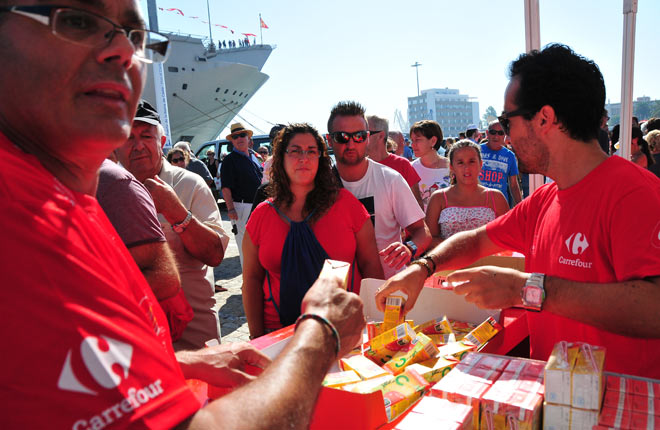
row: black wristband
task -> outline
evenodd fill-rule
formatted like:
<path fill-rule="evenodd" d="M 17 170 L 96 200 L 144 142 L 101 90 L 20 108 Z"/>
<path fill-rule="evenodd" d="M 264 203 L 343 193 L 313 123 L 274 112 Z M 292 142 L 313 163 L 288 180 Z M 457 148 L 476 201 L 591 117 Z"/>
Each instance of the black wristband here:
<path fill-rule="evenodd" d="M 340 349 L 340 339 L 339 334 L 337 330 L 331 322 L 325 318 L 316 314 L 306 313 L 299 316 L 296 321 L 294 331 L 297 330 L 298 326 L 303 320 L 308 319 L 313 319 L 320 322 L 325 325 L 329 327 L 335 340 L 336 340 L 336 344 L 335 355 L 338 356 Z"/>

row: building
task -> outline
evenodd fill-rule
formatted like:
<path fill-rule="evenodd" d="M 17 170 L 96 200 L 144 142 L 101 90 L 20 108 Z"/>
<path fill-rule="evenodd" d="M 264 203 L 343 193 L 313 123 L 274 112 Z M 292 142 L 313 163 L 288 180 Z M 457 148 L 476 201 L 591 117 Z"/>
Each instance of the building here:
<path fill-rule="evenodd" d="M 408 98 L 408 120 L 411 125 L 417 121 L 428 119 L 437 121 L 440 125 L 445 136 L 450 137 L 456 137 L 460 132 L 464 132 L 469 124 L 479 124 L 479 104 L 476 98 L 464 94 L 460 94 L 458 89 L 439 89 L 435 88 L 421 91 L 421 95 Z"/>
<path fill-rule="evenodd" d="M 644 96 L 642 97 L 637 97 L 637 99 L 633 101 L 633 115 L 638 117 L 639 120 L 644 120 L 648 119 L 654 115 L 657 108 L 660 104 L 660 100 L 652 100 L 650 97 Z M 608 124 L 611 127 L 620 123 L 621 103 L 611 103 L 607 102 L 606 108 L 610 117 Z"/>

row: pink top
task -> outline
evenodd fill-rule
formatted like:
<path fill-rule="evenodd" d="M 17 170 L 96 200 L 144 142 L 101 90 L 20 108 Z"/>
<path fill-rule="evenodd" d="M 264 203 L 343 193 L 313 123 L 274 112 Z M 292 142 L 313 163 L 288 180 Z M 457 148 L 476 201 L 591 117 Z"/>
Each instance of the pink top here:
<path fill-rule="evenodd" d="M 484 206 L 467 207 L 449 206 L 447 200 L 446 193 L 443 193 L 445 200 L 446 207 L 441 211 L 438 222 L 440 226 L 441 234 L 441 238 L 444 240 L 457 233 L 463 231 L 474 229 L 488 223 L 496 218 L 496 214 L 494 208 L 494 202 L 491 191 L 487 191 L 486 206 L 490 197 L 492 207 Z"/>

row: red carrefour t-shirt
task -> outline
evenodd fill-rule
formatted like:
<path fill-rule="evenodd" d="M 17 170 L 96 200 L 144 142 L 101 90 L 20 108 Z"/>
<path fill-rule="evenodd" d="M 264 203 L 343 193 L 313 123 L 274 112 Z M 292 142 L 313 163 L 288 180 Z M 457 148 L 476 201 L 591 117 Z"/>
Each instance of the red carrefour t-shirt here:
<path fill-rule="evenodd" d="M 418 184 L 421 180 L 419 175 L 412 165 L 410 161 L 403 157 L 399 156 L 395 154 L 389 154 L 386 158 L 378 162 L 395 170 L 401 174 L 412 189 L 414 185 Z"/>
<path fill-rule="evenodd" d="M 660 275 L 660 180 L 649 172 L 615 155 L 607 159 L 578 183 L 561 191 L 555 183 L 544 185 L 511 211 L 488 224 L 487 231 L 489 238 L 499 246 L 526 254 L 526 272 L 538 272 L 573 281 L 595 283 L 612 283 Z M 586 342 L 607 347 L 606 369 L 615 372 L 660 378 L 660 367 L 657 360 L 660 355 L 660 340 L 625 337 L 547 312 L 527 312 L 532 358 L 546 360 L 556 342 L 563 340 Z M 585 308 L 592 304 L 584 303 Z"/>
<path fill-rule="evenodd" d="M 34 156 L 24 153 L 0 134 L 0 198 L 3 202 L 0 218 L 3 231 L 0 249 L 0 269 L 3 279 L 0 295 L 0 336 L 3 346 L 0 356 L 0 404 L 2 408 L 2 426 L 9 428 L 55 428 L 96 429 L 134 426 L 141 428 L 170 428 L 199 409 L 200 405 L 186 385 L 173 353 L 167 322 L 146 281 L 95 199 L 68 189 L 43 167 Z"/>

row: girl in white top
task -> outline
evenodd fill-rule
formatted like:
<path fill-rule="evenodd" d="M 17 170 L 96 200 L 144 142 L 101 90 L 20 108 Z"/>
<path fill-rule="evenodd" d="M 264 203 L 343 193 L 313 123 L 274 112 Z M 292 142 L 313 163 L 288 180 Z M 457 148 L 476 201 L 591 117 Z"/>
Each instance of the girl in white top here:
<path fill-rule="evenodd" d="M 479 184 L 479 175 L 482 164 L 480 149 L 477 144 L 469 140 L 462 140 L 452 145 L 449 153 L 450 167 L 452 177 L 451 186 L 434 193 L 431 198 L 426 213 L 426 221 L 432 236 L 431 248 L 435 246 L 450 236 L 460 231 L 471 230 L 486 224 L 509 210 L 508 202 L 499 190 L 487 188 Z"/>
<path fill-rule="evenodd" d="M 432 194 L 438 190 L 449 186 L 450 178 L 449 164 L 448 159 L 438 154 L 438 150 L 443 140 L 443 134 L 440 126 L 437 122 L 429 120 L 415 122 L 412 126 L 410 132 L 414 154 L 417 158 L 412 164 L 421 179 L 419 183 L 420 192 L 424 210 L 426 210 Z"/>

